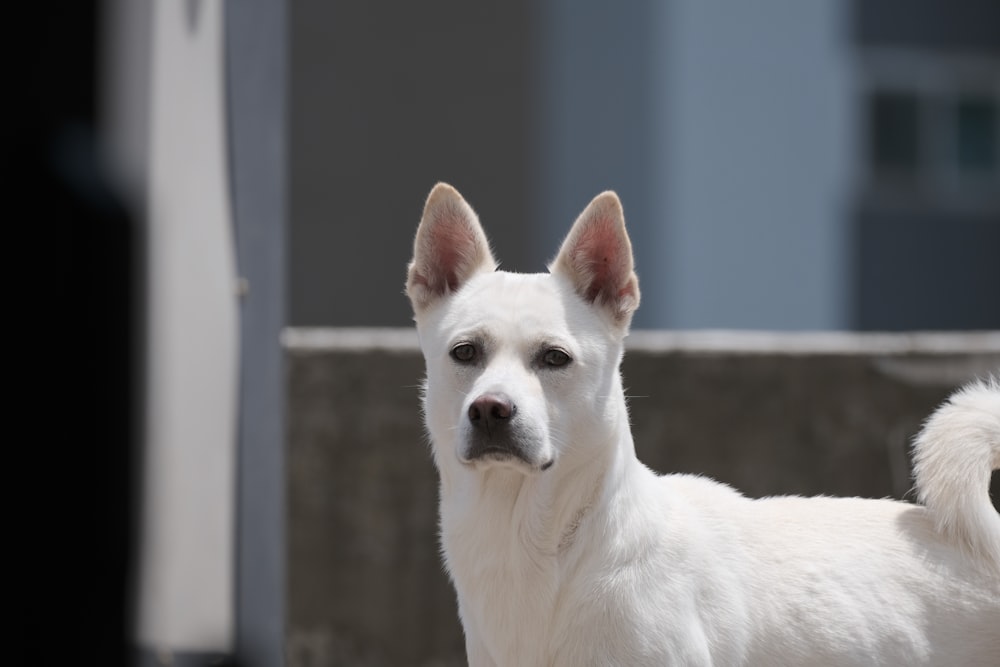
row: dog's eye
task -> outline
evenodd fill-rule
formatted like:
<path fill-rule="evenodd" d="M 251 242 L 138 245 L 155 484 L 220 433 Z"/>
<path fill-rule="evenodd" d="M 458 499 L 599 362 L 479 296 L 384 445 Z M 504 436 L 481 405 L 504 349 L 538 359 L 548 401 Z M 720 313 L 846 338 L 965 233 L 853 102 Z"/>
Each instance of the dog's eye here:
<path fill-rule="evenodd" d="M 468 343 L 461 343 L 451 349 L 450 356 L 456 361 L 462 363 L 469 363 L 475 360 L 477 353 L 476 347 L 472 344 Z"/>
<path fill-rule="evenodd" d="M 563 350 L 556 348 L 552 348 L 545 351 L 542 356 L 542 362 L 547 366 L 556 368 L 566 366 L 571 360 L 570 356 Z"/>

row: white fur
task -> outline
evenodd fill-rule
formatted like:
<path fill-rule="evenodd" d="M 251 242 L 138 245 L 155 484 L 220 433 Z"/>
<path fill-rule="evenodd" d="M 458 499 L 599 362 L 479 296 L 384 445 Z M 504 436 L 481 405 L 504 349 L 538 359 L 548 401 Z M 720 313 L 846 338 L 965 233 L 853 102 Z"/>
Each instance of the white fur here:
<path fill-rule="evenodd" d="M 782 497 L 753 500 L 712 480 L 686 475 L 657 476 L 636 459 L 618 367 L 629 320 L 639 297 L 621 215 L 603 194 L 580 217 L 548 274 L 498 273 L 476 217 L 454 190 L 440 184 L 430 196 L 418 234 L 408 285 L 427 369 L 423 408 L 440 477 L 440 529 L 445 561 L 455 586 L 471 667 L 558 665 L 1000 665 L 1000 521 L 986 494 L 991 467 L 1000 466 L 1000 387 L 997 380 L 975 384 L 958 393 L 933 416 L 916 442 L 917 486 L 926 507 L 888 500 Z M 478 396 L 508 395 L 518 411 L 510 422 L 523 458 L 463 461 L 474 433 L 468 410 Z M 557 347 L 573 359 L 566 367 L 551 368 L 539 363 L 540 354 Z M 435 231 L 439 208 L 466 211 L 463 223 Z M 473 364 L 458 363 L 449 352 L 471 340 L 481 355 Z"/>

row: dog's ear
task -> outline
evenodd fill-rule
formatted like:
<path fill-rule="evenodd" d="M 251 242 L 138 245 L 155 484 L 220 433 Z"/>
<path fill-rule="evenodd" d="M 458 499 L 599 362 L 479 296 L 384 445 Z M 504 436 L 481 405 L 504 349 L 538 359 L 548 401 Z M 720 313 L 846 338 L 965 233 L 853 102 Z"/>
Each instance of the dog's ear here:
<path fill-rule="evenodd" d="M 495 270 L 496 266 L 487 238 L 472 208 L 453 187 L 445 183 L 438 183 L 428 196 L 414 242 L 414 256 L 408 267 L 406 290 L 415 313 L 419 313 L 439 298 L 455 291 L 476 273 Z"/>
<path fill-rule="evenodd" d="M 579 295 L 586 301 L 605 308 L 617 323 L 626 327 L 639 304 L 640 296 L 630 240 L 626 232 L 622 207 L 616 193 L 608 191 L 597 196 L 578 217 L 550 268 L 551 272 L 568 278 Z"/>

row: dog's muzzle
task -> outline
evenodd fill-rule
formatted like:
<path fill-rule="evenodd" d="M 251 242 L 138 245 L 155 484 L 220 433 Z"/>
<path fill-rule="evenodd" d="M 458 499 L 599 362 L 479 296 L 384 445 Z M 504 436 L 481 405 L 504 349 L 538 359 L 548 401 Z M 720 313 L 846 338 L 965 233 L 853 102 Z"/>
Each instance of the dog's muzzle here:
<path fill-rule="evenodd" d="M 497 461 L 508 461 L 516 459 L 532 467 L 544 470 L 551 466 L 552 461 L 539 462 L 533 454 L 537 446 L 524 436 L 523 430 L 519 425 L 517 406 L 505 393 L 486 393 L 476 398 L 469 406 L 467 416 L 470 427 L 467 447 L 462 459 L 467 462 L 492 460 Z"/>

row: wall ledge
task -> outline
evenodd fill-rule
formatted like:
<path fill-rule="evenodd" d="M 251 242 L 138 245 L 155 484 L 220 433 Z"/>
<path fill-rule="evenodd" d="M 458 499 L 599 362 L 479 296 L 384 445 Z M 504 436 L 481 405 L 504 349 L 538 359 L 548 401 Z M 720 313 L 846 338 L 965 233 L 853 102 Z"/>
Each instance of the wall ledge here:
<path fill-rule="evenodd" d="M 626 341 L 626 350 L 650 353 L 726 354 L 809 355 L 1000 354 L 1000 331 L 875 333 L 871 332 L 824 331 L 794 332 L 735 330 L 633 330 Z M 419 341 L 414 327 L 385 328 L 348 327 L 338 328 L 314 327 L 289 327 L 282 332 L 282 346 L 291 352 L 391 350 L 401 352 L 419 351 Z"/>

